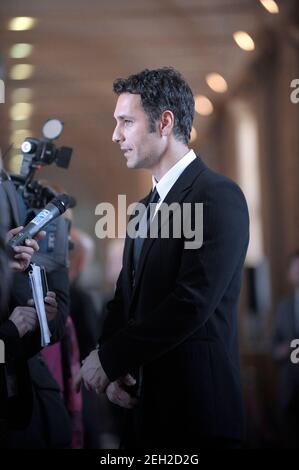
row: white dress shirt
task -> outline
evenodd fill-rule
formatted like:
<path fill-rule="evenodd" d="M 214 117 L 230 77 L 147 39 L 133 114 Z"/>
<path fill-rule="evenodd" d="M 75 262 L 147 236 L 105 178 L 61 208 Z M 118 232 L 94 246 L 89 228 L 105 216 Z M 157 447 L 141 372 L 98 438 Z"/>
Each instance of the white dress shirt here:
<path fill-rule="evenodd" d="M 156 178 L 152 177 L 153 189 L 156 187 L 160 198 L 155 210 L 155 215 L 161 204 L 167 195 L 182 173 L 193 160 L 197 158 L 195 153 L 192 149 L 174 165 L 170 168 L 164 176 L 157 183 Z"/>

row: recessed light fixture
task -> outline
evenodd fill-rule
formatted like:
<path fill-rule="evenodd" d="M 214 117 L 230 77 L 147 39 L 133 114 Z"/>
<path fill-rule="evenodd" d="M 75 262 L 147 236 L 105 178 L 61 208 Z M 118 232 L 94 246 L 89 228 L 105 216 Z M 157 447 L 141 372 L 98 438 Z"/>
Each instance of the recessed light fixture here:
<path fill-rule="evenodd" d="M 31 44 L 25 43 L 17 43 L 12 46 L 10 50 L 10 57 L 14 59 L 19 59 L 28 57 L 32 53 L 33 47 Z"/>
<path fill-rule="evenodd" d="M 223 93 L 227 91 L 228 88 L 226 80 L 218 73 L 211 73 L 206 76 L 206 81 L 209 87 L 214 91 L 219 93 Z"/>
<path fill-rule="evenodd" d="M 28 119 L 32 114 L 32 104 L 28 103 L 16 103 L 11 107 L 10 112 L 10 119 L 18 121 Z"/>
<path fill-rule="evenodd" d="M 33 74 L 34 70 L 34 66 L 30 64 L 18 64 L 11 67 L 9 75 L 10 78 L 16 80 L 22 80 L 29 79 Z"/>
<path fill-rule="evenodd" d="M 205 96 L 201 95 L 197 95 L 195 98 L 195 108 L 196 112 L 204 116 L 206 116 L 210 115 L 213 111 L 213 105 L 211 101 Z"/>
<path fill-rule="evenodd" d="M 35 25 L 36 23 L 36 19 L 32 17 L 14 17 L 9 21 L 8 28 L 11 31 L 23 31 L 32 29 Z"/>
<path fill-rule="evenodd" d="M 275 0 L 260 0 L 260 2 L 267 11 L 272 14 L 278 14 L 279 12 L 279 7 Z"/>
<path fill-rule="evenodd" d="M 251 51 L 255 49 L 255 45 L 253 40 L 249 34 L 243 31 L 238 31 L 233 34 L 233 36 L 235 41 L 240 48 L 246 51 Z"/>

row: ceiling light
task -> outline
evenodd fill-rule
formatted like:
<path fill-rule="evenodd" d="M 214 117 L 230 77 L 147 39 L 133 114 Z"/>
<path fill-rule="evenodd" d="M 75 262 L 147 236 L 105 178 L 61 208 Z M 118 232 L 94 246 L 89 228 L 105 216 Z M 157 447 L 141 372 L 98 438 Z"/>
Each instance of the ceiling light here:
<path fill-rule="evenodd" d="M 35 25 L 36 23 L 36 19 L 32 17 L 14 17 L 9 21 L 8 28 L 11 31 L 21 31 L 28 30 L 32 29 Z"/>
<path fill-rule="evenodd" d="M 219 93 L 223 93 L 226 92 L 228 88 L 226 80 L 219 74 L 217 73 L 211 73 L 206 76 L 206 81 L 209 87 L 214 91 Z"/>
<path fill-rule="evenodd" d="M 195 108 L 196 112 L 204 116 L 206 116 L 210 115 L 213 111 L 213 105 L 211 101 L 206 97 L 202 95 L 197 95 L 195 99 Z"/>
<path fill-rule="evenodd" d="M 10 57 L 14 59 L 19 59 L 28 57 L 32 53 L 33 47 L 31 44 L 25 43 L 17 43 L 12 46 L 10 50 Z"/>
<path fill-rule="evenodd" d="M 279 12 L 279 7 L 277 3 L 273 0 L 260 0 L 260 2 L 269 13 L 274 14 L 278 14 Z"/>
<path fill-rule="evenodd" d="M 21 80 L 28 79 L 32 76 L 34 69 L 33 65 L 29 64 L 18 64 L 13 66 L 12 66 L 10 70 L 10 78 L 16 80 Z"/>
<path fill-rule="evenodd" d="M 32 104 L 28 103 L 16 103 L 11 107 L 10 112 L 10 118 L 17 121 L 22 120 L 28 119 L 32 114 Z"/>
<path fill-rule="evenodd" d="M 245 32 L 241 31 L 238 31 L 233 34 L 233 36 L 235 41 L 240 48 L 247 51 L 251 51 L 255 49 L 255 45 L 253 40 L 249 34 Z"/>

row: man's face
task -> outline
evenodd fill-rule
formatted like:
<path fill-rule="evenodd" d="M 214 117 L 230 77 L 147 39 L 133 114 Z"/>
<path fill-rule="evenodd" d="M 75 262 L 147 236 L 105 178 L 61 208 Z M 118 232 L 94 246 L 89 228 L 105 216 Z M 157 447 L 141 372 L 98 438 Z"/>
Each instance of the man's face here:
<path fill-rule="evenodd" d="M 127 163 L 127 168 L 145 168 L 150 169 L 158 163 L 163 152 L 164 144 L 158 129 L 158 123 L 155 132 L 149 132 L 149 120 L 142 106 L 140 95 L 128 93 L 123 93 L 118 98 L 115 110 L 114 116 L 116 120 L 116 126 L 112 138 L 114 142 L 119 143 L 121 149 L 124 153 Z"/>

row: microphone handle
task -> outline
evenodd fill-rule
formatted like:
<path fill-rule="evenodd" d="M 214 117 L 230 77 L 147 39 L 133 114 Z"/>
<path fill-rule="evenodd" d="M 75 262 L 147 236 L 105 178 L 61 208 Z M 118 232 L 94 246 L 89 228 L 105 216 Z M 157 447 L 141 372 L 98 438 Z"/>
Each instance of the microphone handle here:
<path fill-rule="evenodd" d="M 14 248 L 12 247 L 18 246 L 24 244 L 25 240 L 29 238 L 32 238 L 50 222 L 62 213 L 59 210 L 54 204 L 48 203 L 46 207 L 34 217 L 34 219 L 28 224 L 16 235 L 8 242 L 9 247 Z"/>

